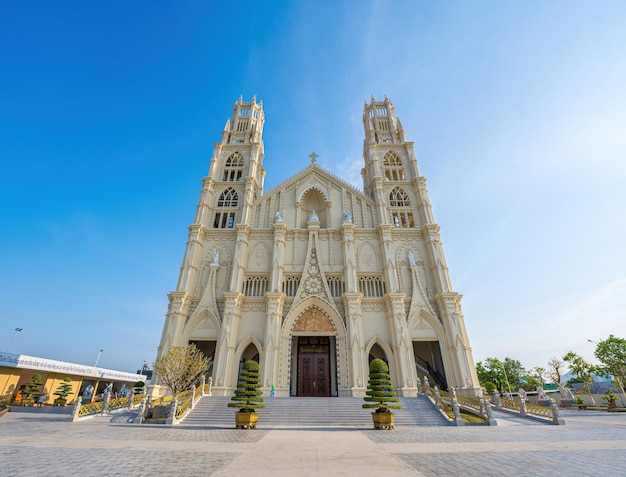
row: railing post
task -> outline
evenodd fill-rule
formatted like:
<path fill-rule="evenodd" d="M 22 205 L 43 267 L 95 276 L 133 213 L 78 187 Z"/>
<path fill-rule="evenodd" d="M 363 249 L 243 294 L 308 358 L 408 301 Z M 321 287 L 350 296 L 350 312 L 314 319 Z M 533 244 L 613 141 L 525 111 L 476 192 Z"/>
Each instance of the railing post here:
<path fill-rule="evenodd" d="M 456 392 L 453 386 L 451 386 L 450 389 L 450 394 L 452 401 L 452 405 L 453 411 L 455 418 L 455 424 L 458 426 L 463 426 L 464 422 L 461 416 L 460 409 L 458 403 L 457 397 L 456 396 Z"/>
<path fill-rule="evenodd" d="M 430 386 L 429 383 L 427 376 L 424 376 L 424 380 L 423 387 L 424 394 L 425 394 L 429 391 L 427 391 Z"/>
<path fill-rule="evenodd" d="M 213 381 L 212 377 L 209 377 L 208 383 L 209 387 L 208 392 L 208 396 L 212 396 L 212 387 Z"/>
<path fill-rule="evenodd" d="M 137 416 L 133 422 L 141 425 L 145 418 L 146 407 L 148 402 L 149 397 L 146 395 L 144 395 L 139 405 Z"/>
<path fill-rule="evenodd" d="M 175 396 L 172 400 L 170 407 L 168 418 L 166 420 L 166 425 L 172 425 L 176 424 L 176 416 L 175 418 L 178 402 L 176 397 Z"/>
<path fill-rule="evenodd" d="M 440 397 L 439 390 L 437 386 L 434 387 L 434 393 L 435 405 L 438 409 L 439 407 L 440 401 Z"/>
<path fill-rule="evenodd" d="M 488 401 L 489 397 L 487 396 L 483 398 L 484 400 L 484 404 L 486 412 L 487 420 L 490 426 L 494 426 L 498 424 L 493 414 L 490 402 Z"/>
<path fill-rule="evenodd" d="M 517 398 L 519 403 L 520 409 L 520 416 L 525 417 L 527 416 L 526 402 L 522 395 L 520 395 L 518 394 Z"/>
<path fill-rule="evenodd" d="M 497 390 L 494 394 L 495 406 L 497 410 L 501 410 L 502 408 L 502 404 L 500 399 L 500 395 L 498 391 Z"/>
<path fill-rule="evenodd" d="M 558 407 L 553 399 L 549 399 L 550 407 L 552 408 L 553 416 L 552 422 L 556 425 L 565 425 L 565 421 L 560 417 Z"/>
<path fill-rule="evenodd" d="M 196 388 L 195 383 L 192 388 L 191 399 L 191 403 L 190 408 L 193 409 L 194 409 L 195 405 L 196 392 Z"/>
<path fill-rule="evenodd" d="M 80 396 L 78 396 L 75 402 L 74 407 L 72 413 L 72 422 L 76 422 L 79 418 L 79 413 L 83 398 Z"/>
<path fill-rule="evenodd" d="M 202 375 L 201 380 L 201 396 L 204 396 L 205 394 L 206 376 L 204 375 Z"/>
<path fill-rule="evenodd" d="M 106 391 L 104 394 L 102 410 L 102 414 L 103 416 L 106 412 L 107 414 L 109 413 L 108 409 L 110 400 L 110 393 L 106 393 Z"/>

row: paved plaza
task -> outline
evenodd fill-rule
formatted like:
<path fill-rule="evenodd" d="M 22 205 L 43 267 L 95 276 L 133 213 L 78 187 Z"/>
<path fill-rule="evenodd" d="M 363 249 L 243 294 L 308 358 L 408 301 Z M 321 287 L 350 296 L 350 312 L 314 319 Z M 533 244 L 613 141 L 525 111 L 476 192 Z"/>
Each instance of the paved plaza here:
<path fill-rule="evenodd" d="M 72 424 L 66 410 L 43 408 L 12 411 L 0 419 L 0 477 L 35 476 L 266 476 L 420 476 L 498 476 L 503 475 L 548 476 L 574 475 L 579 476 L 626 475 L 626 413 L 612 414 L 593 411 L 562 411 L 567 424 L 563 426 L 527 423 L 498 414 L 499 425 L 495 427 L 404 427 L 392 431 L 348 428 L 263 428 L 261 415 L 259 429 L 241 430 L 177 426 L 135 425 L 129 422 L 132 414 L 99 417 Z"/>

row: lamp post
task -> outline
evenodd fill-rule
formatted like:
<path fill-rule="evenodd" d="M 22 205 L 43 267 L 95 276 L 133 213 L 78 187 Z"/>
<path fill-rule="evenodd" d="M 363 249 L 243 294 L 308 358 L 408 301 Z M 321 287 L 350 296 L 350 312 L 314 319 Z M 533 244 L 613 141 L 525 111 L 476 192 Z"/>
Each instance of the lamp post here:
<path fill-rule="evenodd" d="M 9 344 L 9 345 L 7 348 L 7 352 L 9 352 L 14 339 L 17 334 L 23 330 L 22 328 L 18 327 L 17 326 L 14 330 L 15 332 L 16 333 L 12 334 Z"/>
<path fill-rule="evenodd" d="M 99 349 L 99 350 L 96 361 L 95 362 L 94 367 L 97 367 L 101 354 L 104 350 L 103 349 Z"/>
<path fill-rule="evenodd" d="M 623 385 L 619 377 L 617 376 L 613 376 L 618 384 L 622 393 L 623 396 L 626 397 L 626 393 L 624 389 Z M 599 343 L 589 339 L 587 339 L 587 341 L 597 345 L 598 347 Z M 623 400 L 623 398 L 619 398 L 622 400 Z"/>

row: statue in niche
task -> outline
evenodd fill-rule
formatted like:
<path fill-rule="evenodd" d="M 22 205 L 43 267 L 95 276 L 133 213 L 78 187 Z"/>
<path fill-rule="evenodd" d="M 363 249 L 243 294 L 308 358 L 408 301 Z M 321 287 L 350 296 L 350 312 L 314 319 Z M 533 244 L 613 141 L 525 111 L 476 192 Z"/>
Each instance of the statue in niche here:
<path fill-rule="evenodd" d="M 219 251 L 216 249 L 213 254 L 212 261 L 210 265 L 214 266 L 218 266 L 219 264 Z"/>
<path fill-rule="evenodd" d="M 414 255 L 412 251 L 409 251 L 408 254 L 408 258 L 410 266 L 413 267 L 416 265 L 415 260 L 415 259 Z"/>
<path fill-rule="evenodd" d="M 276 214 L 275 218 L 275 222 L 283 222 L 284 220 L 283 212 L 282 211 L 278 211 Z"/>
<path fill-rule="evenodd" d="M 313 210 L 309 218 L 309 221 L 314 222 L 318 222 L 319 220 L 319 218 L 315 210 Z"/>
<path fill-rule="evenodd" d="M 346 222 L 352 222 L 352 217 L 351 212 L 348 211 L 344 211 L 343 214 L 343 221 Z"/>

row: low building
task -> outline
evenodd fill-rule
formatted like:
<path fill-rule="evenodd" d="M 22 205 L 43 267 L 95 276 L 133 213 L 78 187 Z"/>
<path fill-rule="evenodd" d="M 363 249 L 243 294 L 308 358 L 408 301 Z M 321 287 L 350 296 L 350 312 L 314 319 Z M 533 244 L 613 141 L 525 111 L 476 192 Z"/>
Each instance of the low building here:
<path fill-rule="evenodd" d="M 14 403 L 20 390 L 24 389 L 25 385 L 30 382 L 35 374 L 40 374 L 42 384 L 41 389 L 46 397 L 44 404 L 53 404 L 55 398 L 54 393 L 66 378 L 70 378 L 73 392 L 67 399 L 68 404 L 73 404 L 78 396 L 82 394 L 91 385 L 94 391 L 92 395 L 95 400 L 109 383 L 113 383 L 113 393 L 118 393 L 124 385 L 130 390 L 139 381 L 146 381 L 146 376 L 142 374 L 137 374 L 91 366 L 5 352 L 0 352 L 0 396 L 6 396 Z"/>

